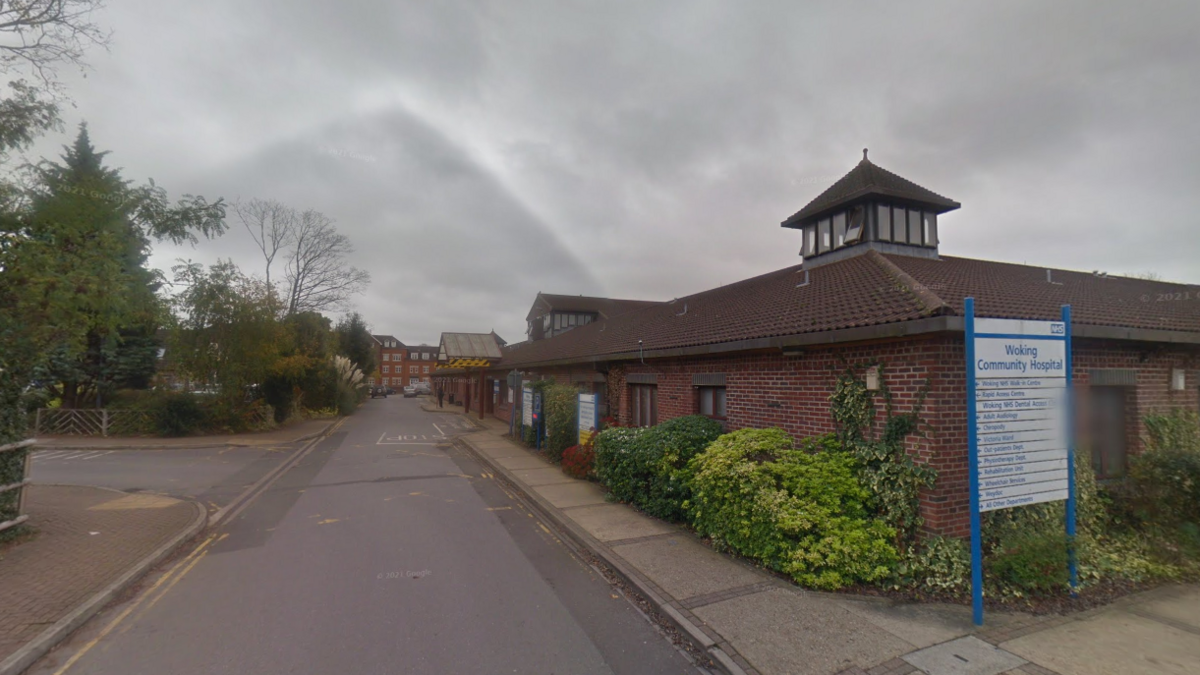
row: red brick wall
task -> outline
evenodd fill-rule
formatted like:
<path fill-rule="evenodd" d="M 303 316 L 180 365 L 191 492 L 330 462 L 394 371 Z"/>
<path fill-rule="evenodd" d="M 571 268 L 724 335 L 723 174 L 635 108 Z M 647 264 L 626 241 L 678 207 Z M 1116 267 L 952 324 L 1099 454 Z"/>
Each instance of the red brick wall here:
<path fill-rule="evenodd" d="M 897 413 L 911 412 L 925 383 L 929 388 L 921 413 L 923 424 L 907 441 L 907 452 L 938 471 L 937 485 L 920 497 L 927 530 L 953 536 L 967 536 L 969 529 L 965 355 L 961 336 L 948 335 L 887 342 L 808 349 L 797 356 L 785 356 L 777 351 L 746 352 L 727 355 L 658 360 L 611 365 L 608 374 L 609 409 L 623 425 L 631 422 L 627 374 L 653 373 L 657 375 L 658 422 L 698 412 L 692 374 L 723 373 L 726 377 L 727 429 L 779 426 L 798 438 L 834 431 L 829 402 L 835 381 L 848 365 L 880 364 Z M 1128 394 L 1130 425 L 1128 445 L 1132 453 L 1140 449 L 1141 416 L 1170 406 L 1200 410 L 1200 389 L 1196 369 L 1200 367 L 1200 349 L 1185 347 L 1150 347 L 1131 343 L 1076 341 L 1074 353 L 1074 380 L 1079 389 L 1081 404 L 1086 400 L 1087 372 L 1093 368 L 1130 368 L 1138 370 L 1137 387 Z M 568 383 L 571 373 L 594 372 L 583 367 L 536 370 L 536 374 Z M 1169 391 L 1169 375 L 1172 367 L 1188 369 L 1187 389 L 1179 392 Z M 877 397 L 877 428 L 885 418 L 882 397 Z M 496 415 L 507 421 L 507 413 Z"/>

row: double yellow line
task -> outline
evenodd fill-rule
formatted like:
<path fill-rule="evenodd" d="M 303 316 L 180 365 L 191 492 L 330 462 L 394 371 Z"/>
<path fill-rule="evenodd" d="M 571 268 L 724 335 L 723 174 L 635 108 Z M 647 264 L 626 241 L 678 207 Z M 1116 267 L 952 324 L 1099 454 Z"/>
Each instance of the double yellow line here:
<path fill-rule="evenodd" d="M 62 675 L 132 614 L 141 609 L 139 616 L 149 610 L 205 556 L 210 545 L 225 538 L 227 534 L 216 535 L 215 533 L 208 536 L 185 557 L 174 565 L 146 591 L 142 593 L 117 615 L 93 638 L 86 643 L 57 670 L 53 675 Z M 156 593 L 161 587 L 161 592 Z"/>

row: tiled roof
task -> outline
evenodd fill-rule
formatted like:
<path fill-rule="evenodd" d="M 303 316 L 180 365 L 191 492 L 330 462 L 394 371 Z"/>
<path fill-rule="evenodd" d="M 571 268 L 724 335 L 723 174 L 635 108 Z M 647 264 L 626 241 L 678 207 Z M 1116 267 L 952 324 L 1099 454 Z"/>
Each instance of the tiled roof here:
<path fill-rule="evenodd" d="M 587 361 L 607 355 L 698 346 L 900 322 L 943 315 L 962 315 L 964 297 L 975 296 L 977 315 L 1014 318 L 1055 319 L 1062 304 L 1073 305 L 1073 323 L 1136 328 L 1150 328 L 1200 333 L 1200 287 L 1054 270 L 1048 283 L 1045 268 L 947 256 L 937 260 L 869 252 L 827 264 L 809 272 L 807 285 L 801 266 L 790 267 L 677 300 L 634 310 L 608 320 L 600 320 L 551 338 L 518 344 L 504 350 L 505 367 L 569 360 Z"/>
<path fill-rule="evenodd" d="M 397 343 L 397 347 L 404 347 L 403 343 L 393 336 L 391 335 L 372 335 L 371 337 L 381 344 L 388 340 L 393 341 Z"/>
<path fill-rule="evenodd" d="M 526 318 L 528 321 L 548 311 L 579 312 L 596 312 L 603 318 L 611 318 L 632 310 L 662 303 L 654 301 L 631 300 L 594 297 L 539 293 Z"/>
<path fill-rule="evenodd" d="M 955 314 L 962 314 L 965 297 L 975 297 L 977 316 L 1055 320 L 1060 314 L 1060 307 L 1066 303 L 1072 305 L 1072 323 L 1079 324 L 1194 332 L 1200 332 L 1200 287 L 1123 277 L 1098 276 L 1090 272 L 1050 270 L 1049 281 L 1044 267 L 944 256 L 937 260 L 895 255 L 886 258 L 916 279 L 952 307 Z"/>
<path fill-rule="evenodd" d="M 796 227 L 807 220 L 872 195 L 880 196 L 927 205 L 941 213 L 959 208 L 960 204 L 878 166 L 868 160 L 865 156 L 851 171 L 781 224 L 785 227 Z"/>

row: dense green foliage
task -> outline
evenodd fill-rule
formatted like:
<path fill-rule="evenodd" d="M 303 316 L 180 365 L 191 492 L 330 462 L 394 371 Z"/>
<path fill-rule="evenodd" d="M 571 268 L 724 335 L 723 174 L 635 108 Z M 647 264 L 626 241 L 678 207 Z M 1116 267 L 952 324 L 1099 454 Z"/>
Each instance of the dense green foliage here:
<path fill-rule="evenodd" d="M 871 519 L 866 506 L 872 494 L 857 481 L 858 462 L 848 454 L 823 451 L 818 443 L 795 449 L 791 437 L 779 429 L 744 429 L 720 437 L 693 461 L 691 514 L 697 531 L 712 538 L 715 543 L 787 574 L 803 585 L 832 590 L 857 582 L 876 582 L 890 576 L 898 556 L 891 543 L 896 532 L 884 523 Z"/>
<path fill-rule="evenodd" d="M 917 464 L 906 451 L 906 439 L 919 430 L 921 405 L 927 390 L 923 388 L 912 411 L 902 414 L 895 411 L 882 366 L 878 363 L 880 391 L 885 403 L 886 416 L 879 436 L 874 435 L 876 411 L 874 396 L 860 377 L 856 368 L 849 368 L 837 379 L 831 401 L 831 409 L 837 430 L 836 435 L 841 448 L 855 457 L 860 463 L 859 477 L 872 493 L 870 511 L 897 532 L 897 545 L 902 548 L 914 544 L 923 520 L 920 515 L 919 491 L 935 485 L 936 473 L 932 468 Z"/>
<path fill-rule="evenodd" d="M 335 329 L 337 352 L 347 357 L 365 376 L 369 377 L 376 373 L 377 365 L 374 360 L 374 342 L 366 323 L 359 313 L 352 312 L 339 321 Z"/>
<path fill-rule="evenodd" d="M 550 459 L 559 461 L 564 451 L 578 442 L 577 419 L 577 396 L 580 390 L 574 386 L 563 384 L 552 384 L 542 389 L 542 410 L 546 435 L 543 441 L 543 450 Z"/>
<path fill-rule="evenodd" d="M 596 442 L 596 472 L 616 499 L 636 505 L 651 515 L 671 521 L 686 521 L 686 504 L 691 495 L 689 461 L 723 433 L 720 422 L 698 415 L 672 419 L 644 430 L 614 428 L 601 431 Z"/>
<path fill-rule="evenodd" d="M 1165 527 L 1200 526 L 1200 415 L 1194 412 L 1177 409 L 1169 413 L 1148 415 L 1145 419 L 1147 434 L 1144 452 L 1130 459 L 1129 483 L 1126 495 L 1130 506 L 1139 520 L 1147 524 Z"/>

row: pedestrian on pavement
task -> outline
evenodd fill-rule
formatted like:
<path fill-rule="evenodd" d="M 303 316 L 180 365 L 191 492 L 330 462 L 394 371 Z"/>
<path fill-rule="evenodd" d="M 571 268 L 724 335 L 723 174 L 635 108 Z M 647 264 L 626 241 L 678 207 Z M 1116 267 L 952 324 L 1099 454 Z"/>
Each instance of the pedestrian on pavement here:
<path fill-rule="evenodd" d="M 438 407 L 441 408 L 443 407 L 443 402 L 444 392 L 443 387 L 439 384 L 437 388 L 436 395 L 437 395 Z"/>

